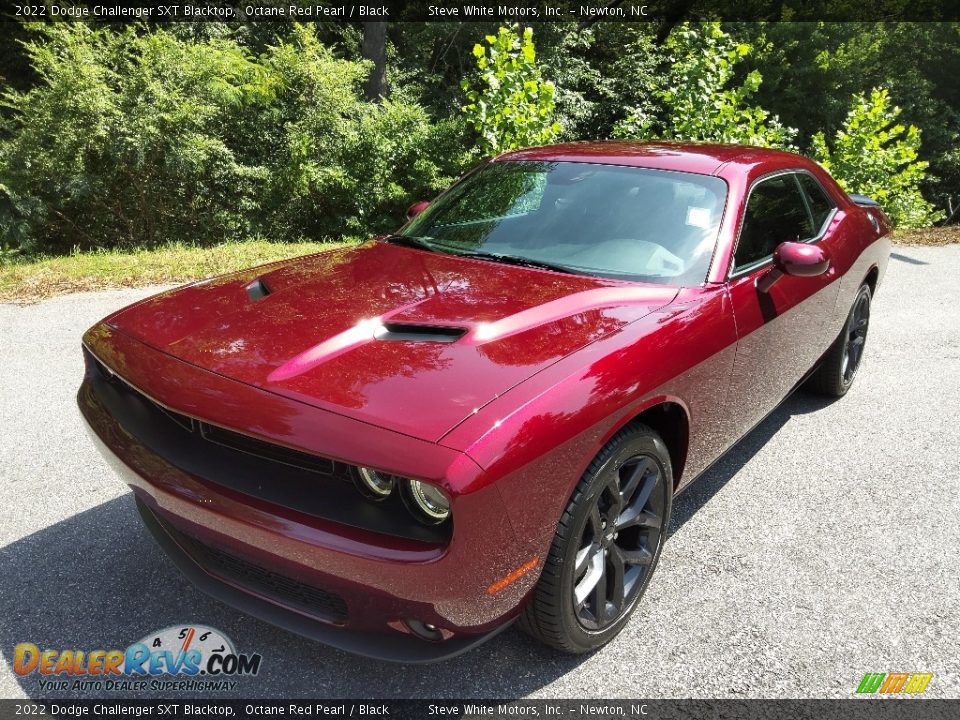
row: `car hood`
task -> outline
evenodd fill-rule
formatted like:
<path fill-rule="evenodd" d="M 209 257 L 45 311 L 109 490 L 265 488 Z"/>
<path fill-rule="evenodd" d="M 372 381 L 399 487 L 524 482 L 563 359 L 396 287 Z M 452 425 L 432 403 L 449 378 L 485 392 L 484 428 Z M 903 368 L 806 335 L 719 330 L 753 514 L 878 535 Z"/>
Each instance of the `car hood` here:
<path fill-rule="evenodd" d="M 676 289 L 549 272 L 374 242 L 291 260 L 197 283 L 147 299 L 108 318 L 109 325 L 181 360 L 230 378 L 337 413 L 423 439 L 437 441 L 462 420 L 498 396 L 563 357 L 672 301 Z"/>

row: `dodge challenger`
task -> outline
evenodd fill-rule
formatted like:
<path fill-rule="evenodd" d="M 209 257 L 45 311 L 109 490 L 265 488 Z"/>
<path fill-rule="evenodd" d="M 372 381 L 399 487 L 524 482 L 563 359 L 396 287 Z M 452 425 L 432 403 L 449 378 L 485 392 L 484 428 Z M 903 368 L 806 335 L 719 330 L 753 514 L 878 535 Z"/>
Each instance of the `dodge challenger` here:
<path fill-rule="evenodd" d="M 521 628 L 549 646 L 576 654 L 601 647 L 624 627 L 652 578 L 667 533 L 673 499 L 800 385 L 834 398 L 846 394 L 861 367 L 873 296 L 888 264 L 890 222 L 874 201 L 846 193 L 818 164 L 793 153 L 731 145 L 608 142 L 559 145 L 511 152 L 480 165 L 431 202 L 415 203 L 398 232 L 356 245 L 197 282 L 121 309 L 88 330 L 82 342 L 86 370 L 77 400 L 95 442 L 131 487 L 142 521 L 180 570 L 204 591 L 252 615 L 339 648 L 387 660 L 425 663 L 463 653 L 518 620 Z"/>

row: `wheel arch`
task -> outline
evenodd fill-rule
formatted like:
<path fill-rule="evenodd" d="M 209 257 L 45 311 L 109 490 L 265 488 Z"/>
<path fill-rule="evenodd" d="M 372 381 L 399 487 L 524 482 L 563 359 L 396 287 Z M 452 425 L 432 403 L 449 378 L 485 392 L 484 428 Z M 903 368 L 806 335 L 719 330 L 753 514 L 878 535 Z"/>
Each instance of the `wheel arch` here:
<path fill-rule="evenodd" d="M 879 267 L 873 264 L 867 273 L 863 281 L 865 283 L 870 287 L 871 292 L 871 296 L 875 296 L 879 280 Z"/>
<path fill-rule="evenodd" d="M 678 398 L 670 396 L 662 396 L 648 400 L 639 408 L 635 408 L 621 418 L 604 438 L 600 448 L 607 443 L 610 438 L 631 422 L 638 422 L 644 424 L 659 435 L 667 447 L 672 465 L 674 490 L 679 487 L 686 463 L 689 446 L 689 411 L 685 403 Z"/>

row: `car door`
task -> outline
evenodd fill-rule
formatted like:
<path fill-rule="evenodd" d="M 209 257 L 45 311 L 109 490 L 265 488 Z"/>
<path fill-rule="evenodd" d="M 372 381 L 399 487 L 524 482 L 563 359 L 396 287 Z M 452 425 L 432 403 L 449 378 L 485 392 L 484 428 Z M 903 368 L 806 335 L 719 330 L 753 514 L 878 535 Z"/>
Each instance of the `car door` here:
<path fill-rule="evenodd" d="M 738 437 L 762 419 L 803 377 L 824 351 L 826 319 L 834 306 L 839 285 L 834 267 L 818 277 L 797 277 L 783 275 L 767 289 L 757 283 L 774 269 L 772 257 L 775 247 L 785 241 L 819 242 L 830 255 L 830 231 L 836 207 L 812 175 L 804 171 L 787 171 L 764 176 L 753 184 L 749 193 L 735 250 L 728 285 L 739 337 L 728 397 L 733 432 Z"/>

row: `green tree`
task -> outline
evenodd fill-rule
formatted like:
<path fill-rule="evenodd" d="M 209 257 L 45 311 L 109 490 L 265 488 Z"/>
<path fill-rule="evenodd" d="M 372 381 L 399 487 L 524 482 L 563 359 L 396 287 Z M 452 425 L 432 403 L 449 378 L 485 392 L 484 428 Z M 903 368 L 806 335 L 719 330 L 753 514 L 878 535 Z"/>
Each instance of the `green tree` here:
<path fill-rule="evenodd" d="M 432 196 L 466 165 L 463 136 L 457 124 L 445 119 L 434 123 L 425 109 L 395 91 L 390 99 L 375 103 L 364 102 L 361 90 L 368 77 L 369 64 L 340 59 L 318 39 L 313 25 L 298 25 L 292 38 L 268 49 L 260 61 L 283 90 L 258 121 L 271 129 L 269 136 L 262 129 L 252 137 L 272 137 L 273 142 L 260 145 L 270 172 L 265 211 L 270 235 L 280 237 L 357 234 L 395 228 L 411 200 Z"/>
<path fill-rule="evenodd" d="M 722 30 L 718 22 L 698 24 L 684 23 L 670 35 L 663 47 L 665 72 L 651 84 L 652 102 L 633 108 L 628 117 L 615 126 L 614 134 L 620 137 L 655 138 L 740 143 L 765 146 L 789 148 L 796 131 L 783 125 L 778 118 L 760 107 L 747 103 L 763 82 L 759 71 L 753 70 L 738 84 L 734 83 L 736 65 L 751 53 L 751 45 L 737 42 Z"/>
<path fill-rule="evenodd" d="M 845 120 L 853 94 L 868 93 L 873 87 L 884 87 L 902 104 L 903 112 L 898 121 L 923 129 L 923 142 L 920 158 L 931 163 L 922 188 L 924 195 L 942 208 L 947 205 L 946 197 L 951 196 L 956 207 L 960 192 L 960 104 L 960 23 L 952 22 L 776 22 L 772 23 L 748 23 L 726 26 L 733 35 L 755 45 L 755 50 L 740 67 L 762 70 L 764 81 L 756 96 L 758 103 L 779 115 L 784 122 L 799 128 L 799 138 L 808 139 L 821 130 L 830 138 Z"/>
<path fill-rule="evenodd" d="M 887 89 L 873 89 L 868 96 L 864 94 L 855 95 L 845 121 L 830 145 L 821 131 L 812 137 L 813 154 L 846 190 L 869 195 L 879 202 L 897 225 L 904 228 L 924 227 L 943 218 L 943 214 L 922 197 L 920 190 L 929 163 L 918 159 L 920 144 L 920 130 L 914 125 L 905 126 L 896 121 L 902 110 L 892 104 Z"/>
<path fill-rule="evenodd" d="M 486 35 L 487 47 L 478 43 L 472 48 L 480 76 L 475 85 L 465 78 L 461 84 L 469 102 L 462 108 L 466 117 L 478 134 L 481 151 L 486 155 L 493 155 L 512 149 L 549 143 L 561 130 L 560 124 L 554 119 L 555 105 L 555 88 L 552 82 L 544 81 L 537 65 L 532 28 L 526 28 L 520 33 L 502 26 L 496 35 Z"/>

